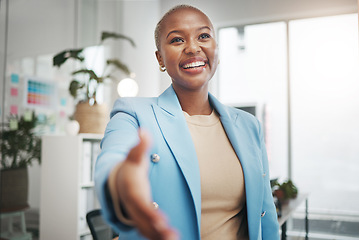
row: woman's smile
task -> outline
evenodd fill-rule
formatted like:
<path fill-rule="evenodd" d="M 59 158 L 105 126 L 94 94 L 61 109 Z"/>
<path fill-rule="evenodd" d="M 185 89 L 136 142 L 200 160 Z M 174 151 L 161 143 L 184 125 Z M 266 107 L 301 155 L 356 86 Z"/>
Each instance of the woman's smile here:
<path fill-rule="evenodd" d="M 193 57 L 195 58 L 190 58 L 180 63 L 180 68 L 186 73 L 193 74 L 197 74 L 202 72 L 207 66 L 207 60 L 203 59 L 205 58 L 197 57 Z"/>

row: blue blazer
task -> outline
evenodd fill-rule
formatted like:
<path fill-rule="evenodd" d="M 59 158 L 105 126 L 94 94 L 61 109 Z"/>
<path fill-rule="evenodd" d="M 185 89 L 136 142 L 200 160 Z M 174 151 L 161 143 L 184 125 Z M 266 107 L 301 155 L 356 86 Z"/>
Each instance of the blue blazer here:
<path fill-rule="evenodd" d="M 144 239 L 135 228 L 122 223 L 116 218 L 107 184 L 107 179 L 112 168 L 119 162 L 125 159 L 128 152 L 138 141 L 138 128 L 146 129 L 152 135 L 153 145 L 148 154 L 148 158 L 150 162 L 149 177 L 152 190 L 153 201 L 157 202 L 160 208 L 167 216 L 171 225 L 179 232 L 181 240 L 200 240 L 201 204 L 201 193 L 199 167 L 195 149 L 184 115 L 175 92 L 171 86 L 157 98 L 121 98 L 117 100 L 111 113 L 111 119 L 108 124 L 101 145 L 102 150 L 97 160 L 95 172 L 95 185 L 105 218 L 119 234 L 119 239 Z M 250 240 L 266 239 L 271 240 L 279 239 L 279 230 L 276 211 L 271 192 L 267 156 L 260 123 L 255 117 L 243 111 L 222 105 L 216 98 L 209 94 L 209 100 L 211 104 L 218 113 L 223 126 L 230 141 L 242 165 L 245 182 L 247 217 Z M 154 152 L 160 156 L 160 161 L 155 163 L 151 161 L 150 157 Z"/>

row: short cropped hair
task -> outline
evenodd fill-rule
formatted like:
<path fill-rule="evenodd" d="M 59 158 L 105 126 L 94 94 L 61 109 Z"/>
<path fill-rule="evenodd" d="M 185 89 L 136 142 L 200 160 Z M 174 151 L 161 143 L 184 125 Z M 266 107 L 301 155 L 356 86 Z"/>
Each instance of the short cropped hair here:
<path fill-rule="evenodd" d="M 157 47 L 157 50 L 160 50 L 160 36 L 162 32 L 163 24 L 163 23 L 168 16 L 177 11 L 183 9 L 190 9 L 195 10 L 203 14 L 208 17 L 207 15 L 197 8 L 190 5 L 182 4 L 183 5 L 178 5 L 172 8 L 163 15 L 163 16 L 157 24 L 155 30 L 154 34 L 156 47 Z"/>

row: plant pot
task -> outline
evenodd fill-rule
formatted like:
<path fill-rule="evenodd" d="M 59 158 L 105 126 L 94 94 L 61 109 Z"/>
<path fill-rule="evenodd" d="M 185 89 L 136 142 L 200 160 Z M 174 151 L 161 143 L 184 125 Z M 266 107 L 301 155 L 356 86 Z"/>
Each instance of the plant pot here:
<path fill-rule="evenodd" d="M 0 191 L 0 212 L 10 211 L 18 209 L 21 209 L 29 207 L 28 202 L 28 168 L 16 168 L 14 169 L 10 169 L 0 170 L 0 182 L 1 186 Z"/>
<path fill-rule="evenodd" d="M 95 104 L 91 106 L 88 102 L 79 102 L 76 106 L 76 110 L 74 116 L 75 120 L 79 122 L 80 128 L 79 133 L 93 133 L 104 134 L 105 129 L 107 124 L 109 120 L 109 112 L 107 106 L 104 104 Z"/>

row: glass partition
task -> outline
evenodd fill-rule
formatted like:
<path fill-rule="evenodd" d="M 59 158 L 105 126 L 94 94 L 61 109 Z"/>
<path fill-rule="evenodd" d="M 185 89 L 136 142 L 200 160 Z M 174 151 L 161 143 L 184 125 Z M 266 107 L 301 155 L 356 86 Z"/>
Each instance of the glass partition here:
<path fill-rule="evenodd" d="M 221 62 L 219 66 L 219 96 L 222 101 L 236 107 L 253 110 L 264 126 L 266 142 L 270 164 L 271 178 L 285 179 L 290 177 L 298 187 L 299 192 L 309 192 L 309 227 L 311 235 L 317 239 L 340 239 L 358 237 L 359 209 L 359 177 L 357 173 L 359 169 L 359 99 L 358 14 L 345 15 L 260 24 L 256 24 L 223 28 L 219 29 L 219 48 Z M 289 235 L 304 234 L 304 203 L 296 213 L 289 227 Z"/>
<path fill-rule="evenodd" d="M 118 20 L 121 13 L 122 5 L 121 1 L 75 0 L 42 1 L 16 0 L 18 1 L 5 0 L 0 2 L 0 114 L 2 126 L 9 125 L 8 117 L 16 115 L 23 115 L 28 112 L 35 112 L 41 124 L 37 128 L 37 135 L 65 134 L 65 126 L 73 112 L 75 103 L 68 90 L 69 84 L 72 79 L 71 72 L 78 67 L 75 62 L 70 60 L 60 68 L 53 67 L 53 57 L 58 53 L 66 49 L 88 47 L 98 45 L 100 41 L 101 31 L 121 32 L 122 25 Z M 28 167 L 29 183 L 29 193 L 28 202 L 30 206 L 25 212 L 27 231 L 32 233 L 32 239 L 38 239 L 40 223 L 39 219 L 41 176 L 41 165 L 35 163 Z M 109 41 L 105 46 L 98 48 L 89 48 L 83 53 L 97 60 L 86 64 L 95 65 L 96 70 L 102 71 L 99 63 L 95 61 L 103 60 L 105 56 L 118 55 L 120 49 Z M 107 101 L 112 104 L 114 99 L 112 86 L 102 89 L 99 95 L 100 101 Z M 0 233 L 3 232 L 7 220 L 1 220 Z"/>
<path fill-rule="evenodd" d="M 6 48 L 7 43 L 8 19 L 8 1 L 0 1 L 0 88 L 1 86 L 0 95 L 0 122 L 3 123 L 5 119 L 4 120 L 5 113 L 4 115 L 5 101 L 5 80 L 4 82 L 5 76 L 5 67 L 7 52 L 7 46 Z"/>
<path fill-rule="evenodd" d="M 256 116 L 263 124 L 272 178 L 287 178 L 287 106 L 287 89 L 286 44 L 286 24 L 283 22 L 272 23 L 223 28 L 219 30 L 219 51 L 220 55 L 219 76 L 219 97 L 223 103 L 244 109 L 253 108 Z"/>
<path fill-rule="evenodd" d="M 326 220 L 332 224 L 337 224 L 348 227 L 337 227 L 338 233 L 348 237 L 359 233 L 348 226 L 354 225 L 358 226 L 359 212 L 359 177 L 357 173 L 359 169 L 359 94 L 358 20 L 357 14 L 345 15 L 290 21 L 289 26 L 291 70 L 291 88 L 293 159 L 293 179 L 300 189 L 310 192 L 310 214 L 314 219 L 312 223 L 320 225 L 322 221 Z"/>

